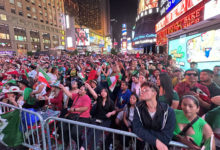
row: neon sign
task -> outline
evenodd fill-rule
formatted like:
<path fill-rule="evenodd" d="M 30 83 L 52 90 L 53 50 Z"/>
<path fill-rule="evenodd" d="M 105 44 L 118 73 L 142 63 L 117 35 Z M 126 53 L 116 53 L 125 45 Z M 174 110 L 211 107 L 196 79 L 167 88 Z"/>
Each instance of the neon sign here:
<path fill-rule="evenodd" d="M 195 6 L 201 2 L 203 1 L 201 0 L 182 0 L 179 4 L 174 7 L 168 14 L 157 23 L 155 28 L 156 32 L 157 32 L 175 20 L 188 11 Z"/>
<path fill-rule="evenodd" d="M 192 11 L 181 18 L 180 18 L 176 21 L 172 23 L 162 30 L 157 33 L 157 45 L 163 45 L 167 43 L 167 38 L 166 36 L 171 33 L 175 32 L 182 29 L 197 23 L 203 20 L 204 18 L 204 5 Z"/>

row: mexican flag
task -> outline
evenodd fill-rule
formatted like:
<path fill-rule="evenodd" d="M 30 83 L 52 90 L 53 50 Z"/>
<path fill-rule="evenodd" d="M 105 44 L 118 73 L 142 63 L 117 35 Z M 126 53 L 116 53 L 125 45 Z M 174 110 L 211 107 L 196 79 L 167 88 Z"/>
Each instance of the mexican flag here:
<path fill-rule="evenodd" d="M 118 80 L 121 80 L 122 77 L 121 74 L 117 74 L 119 75 L 112 76 L 107 78 L 107 82 L 110 90 L 112 93 L 116 85 Z"/>
<path fill-rule="evenodd" d="M 26 78 L 30 78 L 29 77 L 27 70 L 25 70 L 25 74 Z"/>
<path fill-rule="evenodd" d="M 44 70 L 40 68 L 39 71 L 38 77 L 38 81 L 42 82 L 46 84 L 47 84 L 48 87 L 50 87 L 49 83 L 48 83 L 50 80 L 50 78 Z"/>
<path fill-rule="evenodd" d="M 22 133 L 20 129 L 21 122 L 21 118 L 19 110 L 16 110 L 9 112 L 5 114 L 0 115 L 0 142 L 6 146 L 10 147 L 14 147 L 22 144 L 23 140 L 24 141 Z"/>
<path fill-rule="evenodd" d="M 79 78 L 80 78 L 84 81 L 86 81 L 86 76 L 81 72 L 80 72 L 77 74 Z"/>

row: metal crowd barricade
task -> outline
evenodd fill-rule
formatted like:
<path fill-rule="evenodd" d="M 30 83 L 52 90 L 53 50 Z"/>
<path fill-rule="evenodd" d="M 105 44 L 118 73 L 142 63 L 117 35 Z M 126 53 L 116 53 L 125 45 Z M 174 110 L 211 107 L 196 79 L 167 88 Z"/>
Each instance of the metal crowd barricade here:
<path fill-rule="evenodd" d="M 87 140 L 88 136 L 88 131 L 92 131 L 93 143 L 94 149 L 97 150 L 99 146 L 99 148 L 105 150 L 105 149 L 110 150 L 121 149 L 125 150 L 125 146 L 126 138 L 128 137 L 132 139 L 130 146 L 132 146 L 132 150 L 136 150 L 137 136 L 133 133 L 128 132 L 120 130 L 84 123 L 70 120 L 56 117 L 50 117 L 45 120 L 43 118 L 38 112 L 34 112 L 29 110 L 20 108 L 15 106 L 0 102 L 0 114 L 6 113 L 10 111 L 16 110 L 16 109 L 20 111 L 21 123 L 21 129 L 23 136 L 24 141 L 23 141 L 22 145 L 31 149 L 36 150 L 64 150 L 66 149 L 64 138 L 66 135 L 70 142 L 68 144 L 68 149 L 80 149 L 79 144 L 79 135 L 82 134 L 83 142 L 84 140 L 86 150 L 91 146 L 87 143 L 92 142 Z M 177 150 L 180 148 L 187 148 L 187 146 L 181 143 L 172 140 L 169 144 L 172 148 L 172 150 Z M 71 133 L 72 129 L 72 126 L 75 126 L 77 138 L 76 136 L 77 140 L 73 142 Z M 96 144 L 96 132 L 101 131 L 101 140 Z M 79 133 L 79 129 L 81 126 L 84 130 L 83 133 Z M 106 139 L 109 138 L 111 144 L 108 145 Z M 60 133 L 58 134 L 58 130 L 57 123 L 59 123 Z M 66 126 L 65 131 L 63 130 Z M 45 134 L 46 131 L 46 136 Z"/>
<path fill-rule="evenodd" d="M 46 150 L 46 142 L 44 126 L 44 122 L 40 114 L 29 110 L 20 108 L 12 105 L 1 102 L 0 103 L 0 110 L 1 114 L 3 114 L 14 110 L 18 110 L 20 111 L 21 123 L 21 133 L 22 131 L 24 141 L 23 141 L 22 145 L 31 149 L 35 150 L 39 150 L 41 149 Z"/>
<path fill-rule="evenodd" d="M 132 133 L 114 129 L 104 127 L 85 123 L 55 117 L 49 117 L 45 122 L 45 123 L 47 130 L 47 144 L 48 144 L 47 148 L 50 150 L 56 149 L 60 149 L 64 150 L 67 149 L 67 148 L 64 141 L 64 136 L 68 136 L 70 142 L 68 144 L 69 149 L 80 149 L 79 145 L 79 141 L 80 139 L 78 129 L 79 127 L 83 127 L 84 131 L 83 132 L 83 137 L 85 144 L 85 149 L 87 150 L 90 145 L 87 144 L 91 141 L 87 141 L 87 131 L 89 130 L 93 130 L 93 134 L 92 136 L 94 137 L 92 142 L 94 143 L 94 149 L 97 150 L 99 145 L 95 141 L 96 138 L 94 133 L 98 131 L 102 132 L 101 138 L 102 146 L 101 146 L 103 150 L 108 149 L 112 149 L 112 150 L 116 149 L 117 140 L 118 135 L 121 135 L 123 140 L 122 144 L 123 148 L 121 149 L 125 150 L 125 138 L 126 136 L 132 138 L 133 138 L 133 145 L 134 145 L 133 149 L 136 150 L 136 140 L 137 136 L 136 135 Z M 77 135 L 77 140 L 73 142 L 72 141 L 72 134 L 71 136 L 72 128 L 71 130 L 72 125 L 76 125 Z M 105 139 L 109 136 L 113 137 L 112 138 L 112 142 L 109 146 L 112 148 L 106 147 Z M 61 130 L 59 134 L 59 136 L 57 132 L 58 129 L 56 124 L 55 123 L 55 122 L 60 123 L 60 126 Z M 50 120 L 55 120 L 53 126 L 52 124 L 52 128 L 49 124 Z M 64 133 L 64 128 L 64 124 L 66 124 L 65 126 L 69 128 L 66 130 L 65 128 L 65 132 L 68 131 L 68 133 Z M 51 134 L 54 134 L 54 140 L 51 135 Z"/>
<path fill-rule="evenodd" d="M 88 132 L 88 130 L 93 130 L 92 134 L 93 138 L 93 142 L 94 150 L 101 149 L 106 150 L 104 149 L 111 150 L 119 149 L 121 150 L 125 150 L 125 145 L 126 137 L 128 137 L 132 139 L 132 141 L 130 145 L 132 148 L 132 150 L 136 150 L 136 148 L 137 136 L 133 133 L 128 132 L 120 130 L 113 129 L 95 125 L 80 122 L 54 117 L 50 117 L 45 121 L 45 125 L 47 132 L 47 148 L 50 150 L 57 150 L 57 149 L 61 150 L 70 149 L 70 150 L 75 149 L 79 150 L 80 149 L 79 144 L 79 135 L 80 133 L 78 131 L 79 127 L 83 127 L 84 129 L 83 136 L 83 140 L 85 144 L 85 150 L 90 149 L 88 148 L 92 146 L 87 143 L 92 142 L 87 140 Z M 171 141 L 169 144 L 172 148 L 172 150 L 177 150 L 180 148 L 186 148 L 187 150 L 187 146 L 181 143 L 175 141 Z M 101 131 L 102 133 L 101 140 L 102 144 L 99 148 L 100 142 L 99 143 L 99 144 L 95 142 L 96 137 L 95 132 L 98 132 L 96 131 Z M 72 139 L 71 130 L 72 132 L 71 126 L 73 125 L 77 126 L 75 127 L 77 134 L 77 140 L 73 142 Z M 108 137 L 110 136 L 112 137 L 111 144 L 106 147 L 106 137 Z M 64 138 L 64 136 L 68 136 L 69 140 L 68 146 L 63 143 L 65 143 Z M 59 134 L 57 132 L 58 128 L 56 124 L 56 123 L 60 123 L 60 128 L 61 130 Z M 119 138 L 121 136 L 122 141 L 121 145 L 122 147 L 119 146 L 120 141 Z M 65 127 L 69 128 L 68 129 L 64 131 L 64 123 L 65 125 L 66 123 Z M 51 120 L 53 120 L 53 125 L 50 124 Z M 64 133 L 67 132 L 69 133 Z"/>

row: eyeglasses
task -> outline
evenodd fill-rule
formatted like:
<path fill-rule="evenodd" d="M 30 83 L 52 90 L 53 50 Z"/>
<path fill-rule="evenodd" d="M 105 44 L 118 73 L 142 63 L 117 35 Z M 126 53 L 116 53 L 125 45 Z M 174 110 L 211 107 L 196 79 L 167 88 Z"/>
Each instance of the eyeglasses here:
<path fill-rule="evenodd" d="M 193 75 L 194 76 L 199 76 L 195 73 L 188 73 L 185 75 L 189 76 Z"/>

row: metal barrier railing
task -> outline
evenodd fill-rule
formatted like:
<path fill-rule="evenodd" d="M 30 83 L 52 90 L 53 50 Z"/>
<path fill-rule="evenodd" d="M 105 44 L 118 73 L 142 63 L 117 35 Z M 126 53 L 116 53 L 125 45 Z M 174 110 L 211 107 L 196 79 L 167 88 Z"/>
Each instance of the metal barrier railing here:
<path fill-rule="evenodd" d="M 55 149 L 60 149 L 65 150 L 68 146 L 70 150 L 74 148 L 79 150 L 81 145 L 83 145 L 83 144 L 80 144 L 80 134 L 81 136 L 82 134 L 83 138 L 84 147 L 87 150 L 88 148 L 96 150 L 100 146 L 96 145 L 98 144 L 96 140 L 96 132 L 101 132 L 102 136 L 101 135 L 102 147 L 103 150 L 108 149 L 112 149 L 112 150 L 116 149 L 117 145 L 117 143 L 115 143 L 120 141 L 121 138 L 121 144 L 122 148 L 119 148 L 125 150 L 125 147 L 126 137 L 132 138 L 132 150 L 136 150 L 137 139 L 138 137 L 133 133 L 128 132 L 100 126 L 75 121 L 61 118 L 54 117 L 50 117 L 45 121 L 45 125 L 47 129 L 47 142 L 48 146 L 46 147 L 50 150 Z M 173 150 L 180 148 L 187 148 L 187 146 L 181 143 L 175 141 L 171 141 L 169 145 L 172 146 Z M 110 138 L 112 143 L 106 147 L 106 137 L 108 137 L 110 136 L 113 138 Z M 76 135 L 74 143 L 71 142 L 73 137 L 72 132 L 75 128 L 76 132 Z M 57 133 L 58 128 L 56 124 L 56 123 L 60 122 L 60 126 L 61 132 Z M 81 126 L 84 130 L 83 133 L 79 133 L 78 130 Z M 70 141 L 67 146 L 65 143 L 65 139 L 68 139 Z M 52 128 L 49 124 L 49 122 L 53 119 L 53 123 Z M 88 141 L 88 135 L 93 137 L 92 142 L 91 139 L 90 137 Z M 75 127 L 73 130 L 72 127 L 73 124 Z M 55 134 L 52 137 L 51 134 Z M 92 135 L 91 136 L 91 131 L 92 131 Z"/>
<path fill-rule="evenodd" d="M 21 119 L 21 124 L 20 122 L 21 127 L 20 131 L 22 132 L 23 138 L 24 141 L 23 141 L 22 145 L 31 149 L 37 150 L 41 149 L 46 150 L 46 142 L 44 126 L 44 122 L 41 115 L 38 113 L 27 109 L 23 109 L 12 105 L 1 102 L 0 101 L 0 106 L 1 114 L 2 114 L 15 110 L 19 110 Z"/>
<path fill-rule="evenodd" d="M 87 150 L 88 148 L 96 150 L 100 148 L 104 150 L 107 149 L 121 149 L 125 150 L 127 143 L 128 137 L 132 144 L 128 145 L 134 150 L 138 149 L 137 148 L 137 136 L 133 133 L 95 125 L 61 118 L 55 117 L 49 117 L 45 121 L 40 113 L 31 111 L 27 109 L 23 109 L 15 106 L 0 102 L 0 115 L 14 110 L 19 110 L 21 119 L 21 129 L 23 137 L 23 141 L 22 145 L 31 149 L 38 150 L 40 149 L 45 150 L 56 150 L 60 149 L 64 150 L 68 148 L 71 149 L 78 149 L 82 146 Z M 172 146 L 172 150 L 180 148 L 187 148 L 187 146 L 181 143 L 175 141 L 171 141 L 168 145 Z"/>
<path fill-rule="evenodd" d="M 101 132 L 101 136 L 99 133 L 99 136 L 102 141 L 102 148 L 103 150 L 107 149 L 106 147 L 105 138 L 111 136 L 112 138 L 112 143 L 107 146 L 112 146 L 111 149 L 116 149 L 116 141 L 115 139 L 120 135 L 122 136 L 122 140 L 123 150 L 125 149 L 125 137 L 128 137 L 133 138 L 134 144 L 134 150 L 136 150 L 136 140 L 137 136 L 136 135 L 132 133 L 114 129 L 104 127 L 85 123 L 54 117 L 49 117 L 45 122 L 47 130 L 47 142 L 49 150 L 54 149 L 58 149 L 60 146 L 63 150 L 68 148 L 73 149 L 74 146 L 72 142 L 70 142 L 74 139 L 75 141 L 75 145 L 76 149 L 80 149 L 80 145 L 84 145 L 87 150 L 89 146 L 93 145 L 92 149 L 98 149 L 98 145 L 96 138 L 96 132 Z M 58 134 L 58 128 L 55 122 L 58 123 L 59 121 L 61 130 Z M 54 120 L 54 125 L 53 123 L 52 129 L 49 124 L 50 120 Z M 78 137 L 73 137 L 73 133 L 72 133 L 75 128 L 76 130 L 76 136 Z M 51 133 L 54 133 L 55 138 L 54 136 L 53 143 L 51 137 Z M 79 128 L 83 128 L 83 133 L 78 132 Z M 68 137 L 69 143 L 65 143 L 65 139 L 67 139 Z M 79 141 L 83 139 L 83 144 Z M 92 140 L 88 136 L 93 137 Z M 71 126 L 74 125 L 75 127 Z M 82 135 L 83 137 L 79 136 Z M 90 140 L 87 139 L 89 138 Z"/>

